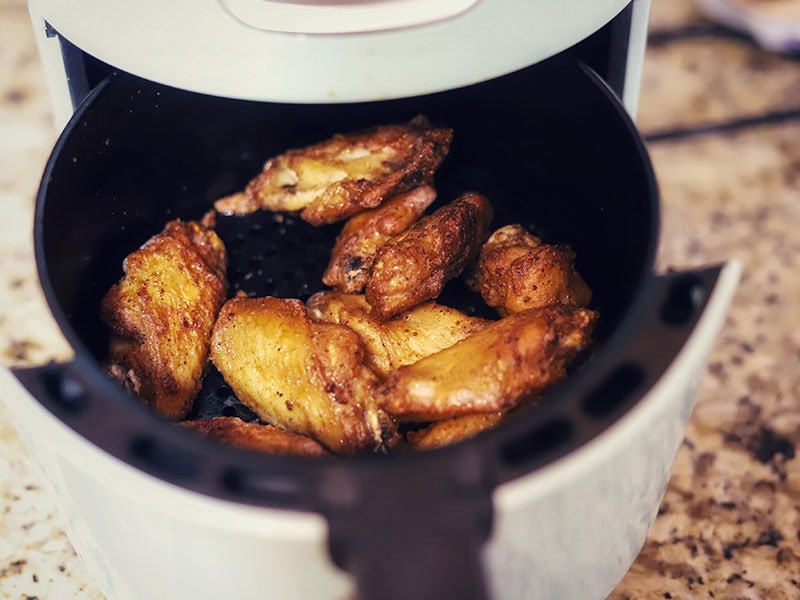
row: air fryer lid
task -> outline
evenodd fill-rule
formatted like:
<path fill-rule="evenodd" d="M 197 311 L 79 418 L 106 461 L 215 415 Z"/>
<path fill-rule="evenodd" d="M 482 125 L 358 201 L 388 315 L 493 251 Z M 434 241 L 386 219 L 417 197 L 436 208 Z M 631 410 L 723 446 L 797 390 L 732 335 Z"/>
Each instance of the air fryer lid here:
<path fill-rule="evenodd" d="M 642 143 L 623 108 L 602 82 L 585 67 L 563 56 L 491 82 L 413 99 L 367 104 L 307 105 L 266 104 L 196 95 L 122 74 L 112 77 L 86 101 L 67 126 L 50 159 L 37 201 L 35 240 L 40 278 L 52 311 L 77 355 L 72 363 L 16 372 L 32 393 L 73 430 L 127 463 L 188 489 L 241 502 L 322 512 L 329 518 L 332 558 L 355 573 L 363 599 L 397 597 L 483 597 L 478 551 L 491 526 L 491 489 L 500 483 L 528 473 L 583 444 L 613 424 L 660 377 L 693 327 L 717 272 L 653 278 L 652 264 L 657 238 L 658 201 L 652 171 Z M 577 267 L 594 290 L 593 306 L 602 313 L 592 357 L 528 414 L 464 443 L 432 452 L 346 459 L 309 459 L 267 456 L 229 447 L 166 422 L 120 389 L 101 370 L 108 337 L 98 318 L 99 299 L 121 274 L 121 260 L 172 218 L 199 218 L 219 196 L 241 189 L 269 155 L 317 141 L 337 131 L 406 120 L 420 113 L 455 130 L 452 151 L 435 178 L 442 203 L 469 189 L 487 194 L 496 208 L 495 226 L 519 221 L 548 241 L 570 243 L 577 255 Z M 267 212 L 245 217 L 220 217 L 219 230 L 230 252 L 231 291 L 304 298 L 321 288 L 320 278 L 338 227 L 311 229 L 298 219 L 277 220 Z M 197 401 L 200 415 L 241 410 L 213 372 Z M 480 304 L 454 286 L 446 297 L 467 311 Z M 408 569 L 418 572 L 419 590 L 409 588 Z M 391 540 L 393 556 L 386 556 L 386 540 Z M 359 527 L 366 520 L 381 527 Z"/>
<path fill-rule="evenodd" d="M 80 10 L 60 0 L 30 0 L 32 10 L 46 19 L 50 26 L 81 50 L 110 65 L 160 83 L 219 96 L 268 101 L 305 102 L 348 102 L 412 96 L 482 81 L 542 61 L 596 32 L 629 4 L 631 0 L 432 0 L 176 0 L 166 3 L 156 0 L 114 3 L 103 0 L 82 0 Z"/>

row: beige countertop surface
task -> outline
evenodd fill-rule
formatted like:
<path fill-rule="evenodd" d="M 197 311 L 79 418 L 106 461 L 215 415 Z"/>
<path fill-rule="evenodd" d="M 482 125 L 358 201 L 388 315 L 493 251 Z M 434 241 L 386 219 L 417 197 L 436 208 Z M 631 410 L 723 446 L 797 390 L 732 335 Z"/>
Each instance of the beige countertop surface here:
<path fill-rule="evenodd" d="M 663 208 L 659 268 L 687 268 L 739 258 L 744 275 L 711 358 L 660 512 L 641 555 L 610 598 L 671 598 L 800 599 L 800 467 L 795 453 L 800 437 L 800 233 L 800 59 L 766 53 L 745 39 L 710 25 L 698 15 L 691 0 L 653 0 L 650 40 L 644 70 L 638 122 L 648 144 L 661 189 Z M 37 285 L 31 238 L 33 200 L 43 167 L 56 137 L 25 3 L 20 0 L 0 0 L 0 206 L 0 365 L 26 365 L 71 355 L 53 323 Z M 0 401 L 0 599 L 102 599 L 65 536 L 51 494 L 15 432 L 8 413 Z"/>

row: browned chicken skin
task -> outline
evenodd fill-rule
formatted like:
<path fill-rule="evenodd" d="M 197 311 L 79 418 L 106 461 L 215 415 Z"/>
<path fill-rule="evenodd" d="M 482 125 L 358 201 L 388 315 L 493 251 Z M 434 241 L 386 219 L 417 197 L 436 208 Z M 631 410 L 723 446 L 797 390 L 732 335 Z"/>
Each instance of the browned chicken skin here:
<path fill-rule="evenodd" d="M 385 243 L 379 250 L 368 276 L 365 288 L 366 299 L 378 319 L 388 319 L 422 302 L 438 297 L 447 281 L 458 275 L 477 254 L 481 244 L 488 233 L 493 214 L 491 205 L 485 197 L 474 193 L 466 193 L 428 216 L 421 219 L 404 232 Z"/>
<path fill-rule="evenodd" d="M 366 347 L 370 365 L 376 373 L 383 376 L 400 366 L 410 364 L 447 347 L 488 325 L 490 321 L 465 315 L 456 310 L 431 301 L 420 304 L 389 320 L 381 321 L 373 316 L 369 305 L 363 295 L 327 291 L 317 293 L 308 300 L 309 313 L 314 320 L 341 324 L 350 327 L 360 336 Z"/>
<path fill-rule="evenodd" d="M 497 309 L 500 314 L 504 315 L 556 303 L 587 306 L 591 299 L 591 290 L 574 267 L 574 254 L 569 247 L 544 244 L 520 225 L 508 225 L 495 231 L 481 249 L 478 265 L 471 285 L 479 291 L 487 304 Z"/>
<path fill-rule="evenodd" d="M 473 414 L 508 410 L 529 396 L 540 392 L 563 379 L 569 362 L 590 343 L 591 333 L 597 314 L 587 309 L 561 305 L 551 305 L 514 314 L 495 322 L 449 347 L 410 365 L 400 367 L 388 375 L 378 391 L 384 410 L 403 421 L 432 421 Z"/>
<path fill-rule="evenodd" d="M 225 273 L 225 248 L 215 232 L 198 223 L 175 220 L 168 223 L 163 231 L 152 238 L 125 259 L 123 266 L 125 276 L 106 293 L 101 305 L 101 317 L 112 332 L 107 368 L 110 375 L 136 396 L 145 401 L 164 416 L 177 419 L 186 416 L 202 383 L 202 377 L 206 367 L 212 328 L 218 312 L 224 301 L 227 288 Z"/>
<path fill-rule="evenodd" d="M 302 302 L 292 299 L 236 297 L 225 303 L 214 328 L 211 347 L 211 359 L 239 399 L 269 423 L 295 433 L 312 436 L 332 452 L 343 454 L 382 447 L 392 435 L 393 424 L 375 403 L 374 390 L 379 380 L 366 364 L 366 351 L 358 335 L 347 327 L 337 324 L 312 322 Z"/>
<path fill-rule="evenodd" d="M 369 270 L 380 247 L 394 236 L 400 234 L 418 219 L 436 198 L 435 188 L 428 186 L 422 186 L 391 199 L 376 208 L 365 211 L 351 218 L 343 227 L 332 250 L 330 262 L 322 278 L 323 283 L 338 290 L 349 293 L 357 293 L 363 290 Z"/>
<path fill-rule="evenodd" d="M 336 135 L 325 141 L 305 148 L 290 150 L 267 161 L 262 172 L 248 184 L 244 192 L 218 200 L 214 206 L 221 213 L 247 214 L 259 209 L 282 211 L 300 211 L 303 219 L 314 225 L 336 222 L 378 205 L 390 198 L 431 181 L 434 173 L 449 151 L 453 130 L 433 127 L 425 117 L 419 116 L 404 124 L 379 126 L 365 131 Z"/>
<path fill-rule="evenodd" d="M 237 417 L 227 417 L 223 416 L 202 420 L 184 421 L 182 425 L 204 434 L 230 443 L 235 446 L 256 451 L 279 455 L 320 456 L 329 454 L 324 447 L 312 438 L 293 433 L 271 425 L 243 421 Z"/>

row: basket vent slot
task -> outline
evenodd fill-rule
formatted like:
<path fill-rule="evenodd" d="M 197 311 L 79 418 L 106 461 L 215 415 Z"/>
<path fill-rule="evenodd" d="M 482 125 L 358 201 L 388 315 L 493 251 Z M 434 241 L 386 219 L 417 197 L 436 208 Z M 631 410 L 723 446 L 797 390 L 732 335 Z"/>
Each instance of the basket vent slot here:
<path fill-rule="evenodd" d="M 504 445 L 501 450 L 501 456 L 506 463 L 511 466 L 520 466 L 528 463 L 555 449 L 559 446 L 569 441 L 573 437 L 574 428 L 571 422 L 565 418 L 559 417 L 548 421 L 532 430 Z"/>
<path fill-rule="evenodd" d="M 585 397 L 582 403 L 582 409 L 592 417 L 599 418 L 608 416 L 628 401 L 641 385 L 645 378 L 644 369 L 638 364 L 631 362 L 622 364 L 609 374 L 603 382 Z"/>

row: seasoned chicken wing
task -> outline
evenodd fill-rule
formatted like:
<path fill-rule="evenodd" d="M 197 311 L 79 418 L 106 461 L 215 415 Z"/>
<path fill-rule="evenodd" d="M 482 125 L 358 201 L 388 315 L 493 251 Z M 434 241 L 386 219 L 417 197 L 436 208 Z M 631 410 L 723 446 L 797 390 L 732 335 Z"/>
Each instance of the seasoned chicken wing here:
<path fill-rule="evenodd" d="M 491 204 L 485 197 L 474 193 L 466 193 L 428 216 L 421 219 L 404 232 L 385 243 L 379 250 L 368 276 L 365 288 L 366 299 L 379 319 L 387 319 L 425 301 L 438 297 L 446 282 L 459 274 L 476 255 L 487 234 L 493 215 Z"/>
<path fill-rule="evenodd" d="M 207 361 L 212 328 L 218 312 L 224 301 L 227 289 L 225 270 L 226 255 L 223 243 L 214 231 L 197 222 L 175 220 L 168 223 L 163 231 L 152 238 L 125 259 L 123 266 L 125 276 L 108 291 L 101 304 L 101 317 L 111 330 L 110 352 L 107 361 L 107 371 L 127 389 L 165 416 L 178 419 L 185 416 L 200 388 Z"/>
<path fill-rule="evenodd" d="M 211 347 L 211 359 L 239 399 L 267 422 L 292 432 L 313 437 L 332 452 L 344 454 L 381 447 L 391 436 L 393 424 L 376 404 L 374 390 L 379 380 L 366 364 L 366 351 L 358 335 L 346 326 L 311 322 L 303 303 L 294 299 L 236 297 L 225 303 L 214 328 Z"/>
<path fill-rule="evenodd" d="M 497 309 L 501 315 L 519 312 L 532 308 L 557 303 L 587 306 L 591 298 L 591 290 L 574 267 L 574 253 L 569 247 L 544 244 L 520 225 L 508 225 L 495 231 L 481 249 L 478 265 L 471 285 L 479 291 L 487 304 Z"/>
<path fill-rule="evenodd" d="M 325 141 L 305 148 L 290 150 L 267 161 L 261 173 L 248 184 L 244 192 L 220 199 L 214 204 L 217 211 L 227 214 L 245 214 L 261 209 L 280 211 L 301 211 L 301 217 L 313 225 L 332 223 L 379 205 L 389 198 L 431 181 L 434 173 L 449 151 L 453 130 L 433 127 L 426 117 L 418 116 L 405 124 L 387 125 L 349 134 L 338 134 Z"/>
<path fill-rule="evenodd" d="M 368 272 L 380 247 L 391 238 L 401 233 L 417 220 L 436 198 L 435 188 L 426 185 L 395 197 L 376 208 L 365 211 L 351 218 L 344 226 L 333 247 L 330 261 L 322 279 L 323 283 L 344 292 L 355 293 L 362 291 L 366 281 Z"/>
<path fill-rule="evenodd" d="M 370 307 L 363 295 L 349 294 L 332 291 L 318 292 L 307 301 L 309 313 L 314 320 L 341 324 L 350 327 L 359 335 L 366 346 L 369 363 L 375 372 L 383 376 L 400 366 L 410 364 L 450 346 L 459 340 L 487 326 L 491 321 L 465 315 L 457 310 L 430 301 L 418 305 L 389 320 L 381 321 L 371 314 Z"/>
<path fill-rule="evenodd" d="M 465 338 L 446 349 L 389 373 L 379 389 L 379 396 L 385 411 L 404 421 L 432 421 L 473 414 L 508 410 L 530 395 L 540 392 L 565 378 L 567 364 L 590 343 L 591 331 L 597 315 L 588 309 L 562 305 L 551 305 L 510 315 Z"/>
<path fill-rule="evenodd" d="M 426 450 L 438 448 L 453 444 L 457 442 L 472 438 L 482 432 L 495 427 L 507 416 L 505 412 L 491 412 L 466 415 L 438 421 L 422 429 L 411 432 L 407 435 L 408 447 L 414 450 Z"/>
<path fill-rule="evenodd" d="M 209 436 L 217 438 L 242 448 L 254 450 L 271 454 L 284 455 L 319 456 L 328 454 L 324 447 L 312 438 L 286 431 L 273 425 L 247 422 L 237 417 L 227 417 L 223 416 L 202 420 L 183 421 L 182 425 Z"/>

